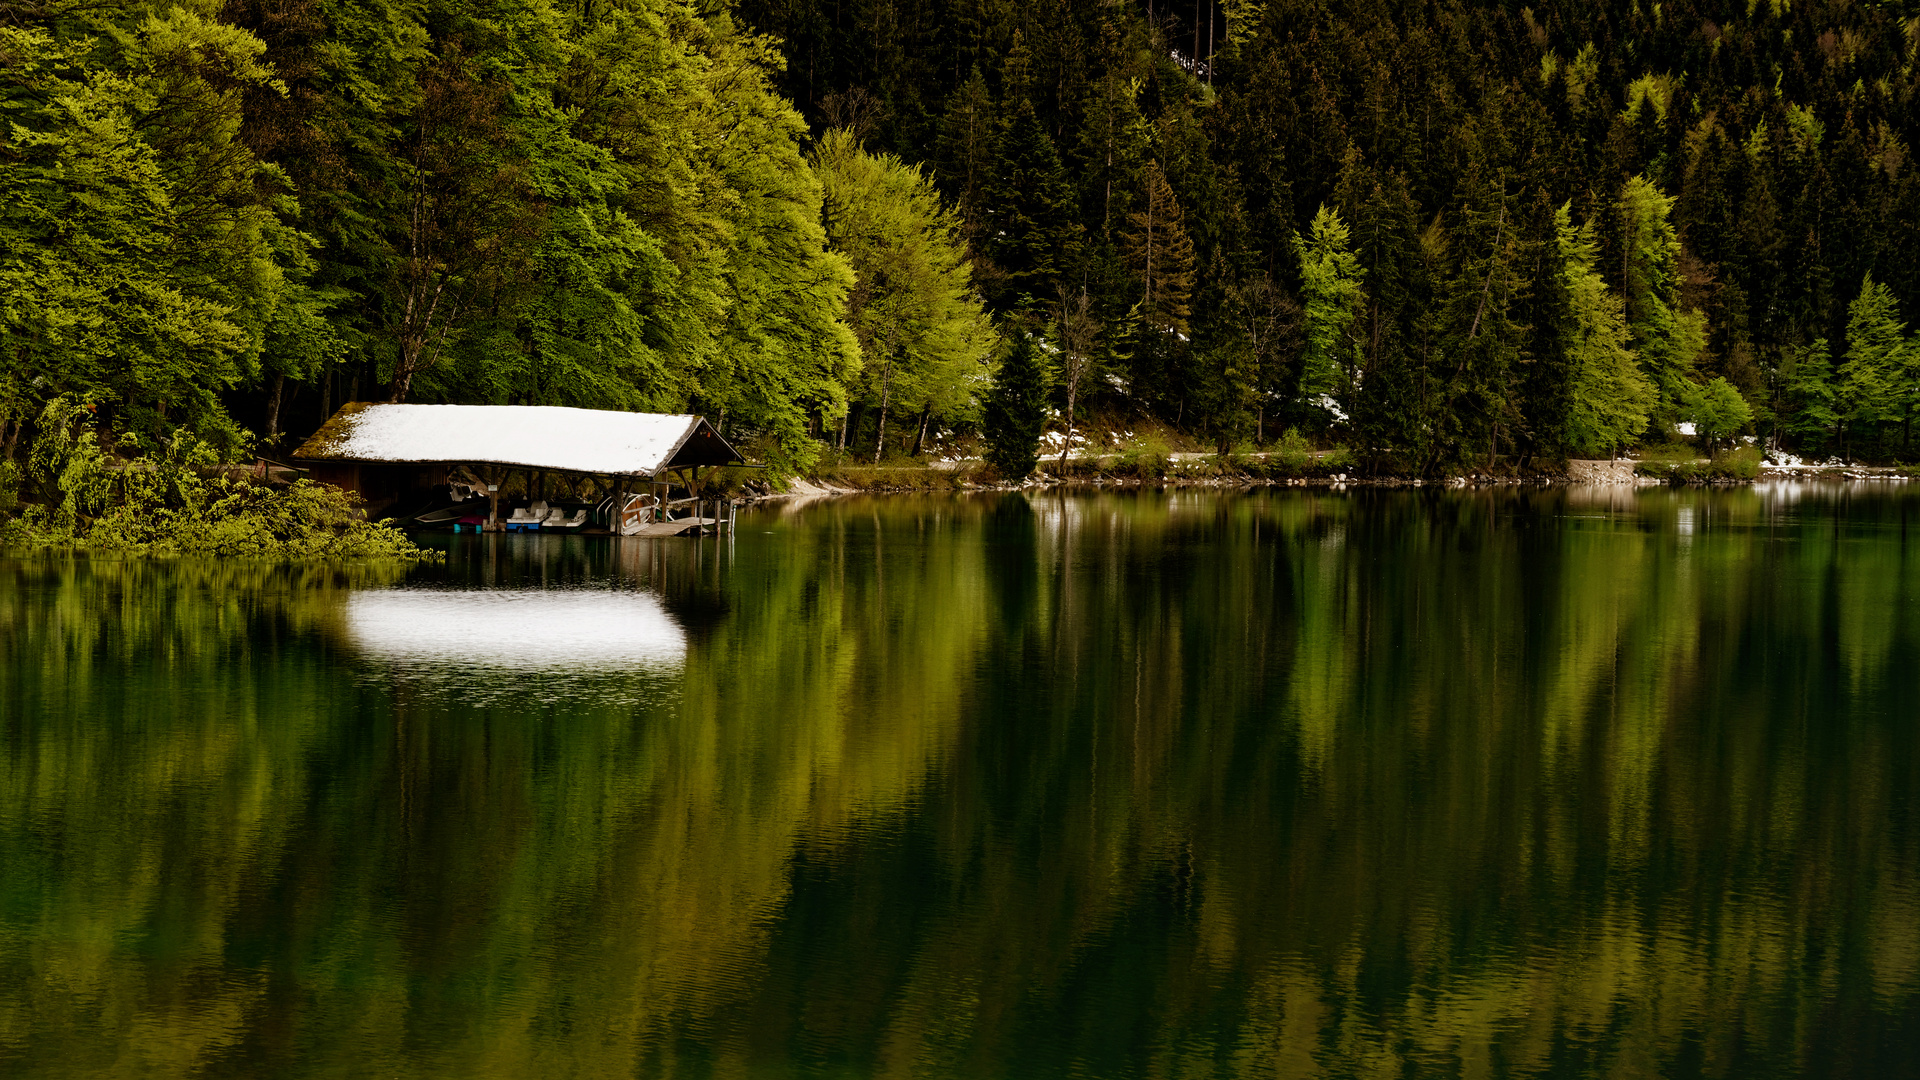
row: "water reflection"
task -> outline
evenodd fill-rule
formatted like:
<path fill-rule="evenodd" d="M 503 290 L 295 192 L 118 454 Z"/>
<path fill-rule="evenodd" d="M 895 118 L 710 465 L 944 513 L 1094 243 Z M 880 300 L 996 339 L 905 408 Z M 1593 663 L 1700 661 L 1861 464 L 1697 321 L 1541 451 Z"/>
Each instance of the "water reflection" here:
<path fill-rule="evenodd" d="M 481 537 L 405 582 L 175 564 L 0 563 L 0 1073 L 105 1075 L 1672 1076 L 1902 1075 L 1920 1034 L 1920 568 L 1907 543 L 1920 498 L 1882 489 L 1718 492 L 1283 492 L 837 500 L 743 516 L 736 544 Z M 635 677 L 646 694 L 550 693 L 570 675 L 562 656 Z"/>
<path fill-rule="evenodd" d="M 534 695 L 554 699 L 596 691 L 607 676 L 640 675 L 657 679 L 672 674 L 685 663 L 687 635 L 655 596 L 644 592 L 597 589 L 508 589 L 494 590 L 398 589 L 355 592 L 344 603 L 343 622 L 346 639 L 367 659 L 381 662 L 385 677 L 445 687 L 471 701 L 479 695 Z"/>

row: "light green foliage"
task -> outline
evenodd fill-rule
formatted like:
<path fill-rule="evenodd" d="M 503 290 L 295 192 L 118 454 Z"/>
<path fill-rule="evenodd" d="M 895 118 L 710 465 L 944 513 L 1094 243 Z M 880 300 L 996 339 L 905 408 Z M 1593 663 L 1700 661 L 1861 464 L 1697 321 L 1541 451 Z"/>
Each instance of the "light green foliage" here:
<path fill-rule="evenodd" d="M 1375 17 L 1327 7 L 1232 2 L 1190 43 L 1135 4 L 825 7 L 823 0 L 487 0 L 204 0 L 156 5 L 107 0 L 96 5 L 13 3 L 0 34 L 0 448 L 16 458 L 43 404 L 66 392 L 96 403 L 109 427 L 155 441 L 183 425 L 231 455 L 253 427 L 300 438 L 349 396 L 702 412 L 788 470 L 815 459 L 821 430 L 858 398 L 880 412 L 964 422 L 977 412 L 978 378 L 901 376 L 926 357 L 891 346 L 851 264 L 858 240 L 826 232 L 846 216 L 887 219 L 893 186 L 854 191 L 822 222 L 827 192 L 803 150 L 831 125 L 857 126 L 865 146 L 952 200 L 943 228 L 988 307 L 1038 323 L 1061 297 L 1082 296 L 1109 379 L 1068 379 L 1075 401 L 1105 415 L 1143 414 L 1219 445 L 1293 423 L 1325 428 L 1320 395 L 1334 394 L 1361 459 L 1434 475 L 1492 454 L 1527 462 L 1619 446 L 1637 413 L 1669 426 L 1705 366 L 1752 394 L 1764 364 L 1843 324 L 1853 284 L 1867 268 L 1901 306 L 1920 293 L 1910 259 L 1916 191 L 1907 146 L 1913 33 L 1883 5 L 1783 6 L 1772 17 L 1719 22 L 1686 57 L 1656 44 L 1675 29 L 1659 6 L 1512 16 L 1480 2 Z M 1835 436 L 1860 431 L 1877 455 L 1920 406 L 1920 353 L 1882 350 L 1835 375 Z M 1554 210 L 1569 201 L 1585 225 L 1563 244 Z M 1601 241 L 1572 275 L 1564 248 Z"/>
<path fill-rule="evenodd" d="M 1915 348 L 1908 338 L 1891 290 L 1868 275 L 1864 278 L 1860 292 L 1848 308 L 1847 350 L 1839 375 L 1837 411 L 1850 424 L 1874 423 L 1903 419 L 1913 405 L 1913 369 L 1916 365 Z"/>
<path fill-rule="evenodd" d="M 1221 5 L 1225 19 L 1228 41 L 1235 46 L 1244 46 L 1253 39 L 1266 14 L 1266 5 L 1260 0 L 1222 0 Z"/>
<path fill-rule="evenodd" d="M 1677 265 L 1682 246 L 1670 218 L 1675 199 L 1665 195 L 1645 176 L 1634 176 L 1624 185 L 1617 205 L 1622 227 L 1621 245 L 1627 324 L 1642 366 L 1661 395 L 1659 411 L 1669 418 L 1676 413 L 1689 384 L 1696 359 L 1705 346 L 1706 324 L 1703 314 L 1679 310 Z"/>
<path fill-rule="evenodd" d="M 798 149 L 806 127 L 797 112 L 768 84 L 768 73 L 781 62 L 772 42 L 739 32 L 723 11 L 700 22 L 691 38 L 712 56 L 706 79 L 714 110 L 702 125 L 716 151 L 713 163 L 734 210 L 725 218 L 731 235 L 725 272 L 727 312 L 713 363 L 701 372 L 693 400 L 775 435 L 780 450 L 773 463 L 785 469 L 810 465 L 817 446 L 807 435 L 809 413 L 835 413 L 858 363 L 858 343 L 841 316 L 854 275 L 843 256 L 829 250 L 820 218 L 822 189 Z"/>
<path fill-rule="evenodd" d="M 392 394 L 403 397 L 413 376 L 429 399 L 703 412 L 743 437 L 766 436 L 773 463 L 791 469 L 811 462 L 810 418 L 844 410 L 846 381 L 858 370 L 858 345 L 840 316 L 853 276 L 843 257 L 829 249 L 820 219 L 822 189 L 800 150 L 805 124 L 767 81 L 781 63 L 770 42 L 738 29 L 725 10 L 668 0 L 637 0 L 563 11 L 540 0 L 523 0 L 466 37 L 439 43 L 440 63 L 425 74 L 419 113 L 431 145 L 402 144 L 415 197 L 388 205 L 390 244 L 408 256 L 395 263 L 384 322 L 396 358 Z"/>
<path fill-rule="evenodd" d="M 1571 376 L 1567 439 L 1576 450 L 1590 454 L 1608 454 L 1633 441 L 1645 428 L 1649 414 L 1657 400 L 1657 391 L 1631 350 L 1623 300 L 1609 289 L 1596 267 L 1598 246 L 1591 221 L 1575 228 L 1568 203 L 1556 210 L 1556 242 L 1571 318 L 1562 334 Z"/>
<path fill-rule="evenodd" d="M 1695 424 L 1697 434 L 1710 454 L 1718 441 L 1736 434 L 1753 420 L 1752 409 L 1738 390 L 1723 377 L 1716 376 L 1704 385 L 1688 388 L 1682 400 L 1683 415 Z"/>
<path fill-rule="evenodd" d="M 53 497 L 0 528 L 0 540 L 11 544 L 76 546 L 94 549 L 298 561 L 321 559 L 433 558 L 389 524 L 368 522 L 348 494 L 304 479 L 279 490 L 222 467 L 218 450 L 182 428 L 150 453 L 124 461 L 112 452 L 88 410 L 64 395 L 49 402 L 37 419 L 38 434 L 29 456 L 28 479 Z"/>
<path fill-rule="evenodd" d="M 1364 271 L 1351 248 L 1349 230 L 1337 211 L 1323 205 L 1313 218 L 1306 238 L 1295 232 L 1291 242 L 1300 270 L 1305 343 L 1299 394 L 1305 398 L 1335 389 L 1343 373 L 1358 363 L 1359 349 L 1350 332 L 1363 299 Z"/>
<path fill-rule="evenodd" d="M 863 402 L 879 410 L 882 438 L 889 410 L 904 413 L 925 410 L 950 423 L 973 411 L 975 385 L 994 346 L 990 326 L 970 283 L 970 271 L 956 213 L 944 206 L 927 175 L 893 155 L 867 153 L 848 130 L 833 130 L 823 136 L 812 157 L 823 188 L 823 215 L 829 241 L 853 266 L 857 283 L 848 295 L 846 320 L 859 340 L 865 363 L 859 390 Z"/>
<path fill-rule="evenodd" d="M 1784 407 L 1780 427 L 1800 440 L 1817 443 L 1832 435 L 1841 418 L 1836 409 L 1836 383 L 1828 342 L 1822 337 L 1808 345 L 1789 350 L 1782 365 L 1781 378 Z"/>
<path fill-rule="evenodd" d="M 1038 464 L 1038 441 L 1045 428 L 1052 373 L 1037 342 L 1028 334 L 1017 329 L 1007 335 L 1003 354 L 985 405 L 982 431 L 986 441 L 985 459 L 1005 480 L 1017 482 L 1025 479 Z"/>
<path fill-rule="evenodd" d="M 217 394 L 251 377 L 270 333 L 328 337 L 313 321 L 321 303 L 292 279 L 306 267 L 306 240 L 282 224 L 267 200 L 280 181 L 238 141 L 241 87 L 268 84 L 270 74 L 256 62 L 261 43 L 245 32 L 176 8 L 164 16 L 147 16 L 105 45 L 89 39 L 59 41 L 41 30 L 0 27 L 0 290 L 4 364 L 0 364 L 0 406 L 11 420 L 29 419 L 47 399 L 65 392 L 111 404 L 133 428 L 153 434 L 183 422 L 229 445 L 236 439 Z"/>
<path fill-rule="evenodd" d="M 1118 475 L 1141 479 L 1161 479 L 1167 475 L 1173 463 L 1171 447 L 1163 437 L 1151 433 L 1138 436 L 1130 440 L 1122 447 L 1113 464 L 1113 472 Z"/>

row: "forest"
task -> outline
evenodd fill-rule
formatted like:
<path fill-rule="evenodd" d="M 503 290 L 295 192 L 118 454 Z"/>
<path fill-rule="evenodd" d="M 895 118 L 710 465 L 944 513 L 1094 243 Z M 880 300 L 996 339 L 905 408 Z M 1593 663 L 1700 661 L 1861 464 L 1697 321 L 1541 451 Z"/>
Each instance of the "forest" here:
<path fill-rule="evenodd" d="M 346 400 L 529 404 L 700 412 L 776 468 L 923 454 L 944 432 L 992 429 L 996 384 L 1038 388 L 1056 419 L 1157 423 L 1222 450 L 1297 435 L 1349 449 L 1364 471 L 1414 476 L 1608 454 L 1690 433 L 1708 450 L 1742 434 L 1795 454 L 1911 461 L 1920 348 L 1904 321 L 1920 299 L 1920 185 L 1914 166 L 1920 7 L 1907 2 L 1571 3 L 1068 0 L 186 0 L 0 0 L 0 444 L 12 462 L 50 407 L 78 404 L 122 447 L 156 446 L 184 431 L 227 454 L 283 452 Z"/>

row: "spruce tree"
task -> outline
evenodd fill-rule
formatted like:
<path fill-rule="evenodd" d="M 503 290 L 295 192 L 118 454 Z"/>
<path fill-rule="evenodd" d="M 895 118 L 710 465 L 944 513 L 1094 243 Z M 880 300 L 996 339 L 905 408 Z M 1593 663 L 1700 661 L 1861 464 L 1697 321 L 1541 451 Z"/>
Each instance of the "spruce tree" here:
<path fill-rule="evenodd" d="M 1623 232 L 1621 243 L 1623 291 L 1631 340 L 1644 369 L 1660 391 L 1662 420 L 1671 420 L 1689 389 L 1694 360 L 1705 345 L 1705 320 L 1697 313 L 1680 311 L 1678 295 L 1679 277 L 1677 266 L 1681 245 L 1670 217 L 1674 201 L 1644 176 L 1633 176 L 1624 186 L 1617 204 Z"/>
<path fill-rule="evenodd" d="M 1134 331 L 1132 394 L 1139 405 L 1164 404 L 1171 419 L 1184 420 L 1188 404 L 1186 361 L 1190 359 L 1190 312 L 1194 278 L 1194 250 L 1174 191 L 1156 163 L 1148 163 L 1142 207 L 1128 215 L 1128 228 L 1122 239 L 1122 257 L 1134 282 L 1131 324 Z"/>
<path fill-rule="evenodd" d="M 1591 222 L 1574 227 L 1569 202 L 1556 212 L 1557 248 L 1569 309 L 1561 333 L 1567 359 L 1572 370 L 1568 422 L 1568 441 L 1577 452 L 1609 455 L 1635 438 L 1645 427 L 1659 392 L 1641 369 L 1630 346 L 1623 301 L 1609 289 L 1596 268 L 1598 245 Z"/>
<path fill-rule="evenodd" d="M 989 287 L 988 300 L 1004 311 L 1056 296 L 1061 283 L 1078 258 L 1081 229 L 1077 219 L 1073 187 L 1055 145 L 1029 102 L 1023 100 L 1018 106 L 1003 141 L 1003 152 L 984 212 L 985 248 L 1002 274 L 998 281 L 982 282 Z"/>
<path fill-rule="evenodd" d="M 1017 328 L 1008 335 L 1006 347 L 986 400 L 982 429 L 986 441 L 985 460 L 1006 480 L 1016 483 L 1025 479 L 1038 464 L 1038 443 L 1045 426 L 1052 374 L 1033 337 Z"/>
<path fill-rule="evenodd" d="M 1194 249 L 1178 199 L 1157 162 L 1149 162 L 1145 176 L 1145 206 L 1127 216 L 1129 227 L 1123 243 L 1124 259 L 1137 278 L 1140 288 L 1138 306 L 1142 327 L 1146 332 L 1182 335 L 1189 332 L 1190 301 L 1194 285 Z"/>
<path fill-rule="evenodd" d="M 1851 433 L 1854 426 L 1906 419 L 1907 399 L 1906 376 L 1912 344 L 1906 339 L 1906 328 L 1899 318 L 1898 305 L 1890 289 L 1867 274 L 1858 297 L 1849 305 L 1846 357 L 1840 371 L 1839 410 Z"/>
<path fill-rule="evenodd" d="M 1362 285 L 1364 272 L 1351 248 L 1349 229 L 1337 212 L 1323 205 L 1313 218 L 1307 237 L 1295 233 L 1291 243 L 1299 265 L 1304 314 L 1305 343 L 1298 395 L 1307 400 L 1336 389 L 1343 369 L 1351 369 L 1358 355 L 1350 333 L 1364 295 Z"/>
<path fill-rule="evenodd" d="M 1836 389 L 1829 345 L 1826 339 L 1820 337 L 1809 345 L 1790 350 L 1782 366 L 1781 377 L 1783 407 L 1778 426 L 1796 439 L 1796 445 L 1808 449 L 1821 444 L 1833 434 L 1840 419 L 1835 408 Z"/>

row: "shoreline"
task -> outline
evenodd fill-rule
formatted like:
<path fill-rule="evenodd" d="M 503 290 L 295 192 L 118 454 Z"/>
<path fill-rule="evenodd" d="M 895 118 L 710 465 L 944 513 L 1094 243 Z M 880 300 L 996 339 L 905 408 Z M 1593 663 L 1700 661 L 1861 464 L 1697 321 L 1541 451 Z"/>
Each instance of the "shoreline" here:
<path fill-rule="evenodd" d="M 1174 462 L 1163 476 L 1061 475 L 1041 469 L 1019 484 L 975 479 L 972 472 L 941 463 L 922 466 L 870 466 L 789 479 L 786 490 L 758 494 L 749 501 L 862 494 L 900 494 L 942 491 L 1003 491 L 1073 488 L 1116 490 L 1139 488 L 1317 488 L 1448 489 L 1582 487 L 1630 488 L 1667 487 L 1705 488 L 1754 486 L 1777 481 L 1882 482 L 1903 483 L 1917 478 L 1897 467 L 1846 465 L 1762 466 L 1752 478 L 1682 476 L 1660 477 L 1637 472 L 1638 460 L 1575 460 L 1566 469 L 1511 476 L 1472 474 L 1433 480 L 1405 477 L 1368 477 L 1341 472 L 1316 476 L 1266 477 L 1240 471 L 1203 475 L 1179 469 Z"/>

